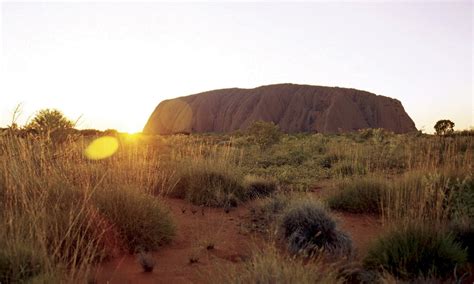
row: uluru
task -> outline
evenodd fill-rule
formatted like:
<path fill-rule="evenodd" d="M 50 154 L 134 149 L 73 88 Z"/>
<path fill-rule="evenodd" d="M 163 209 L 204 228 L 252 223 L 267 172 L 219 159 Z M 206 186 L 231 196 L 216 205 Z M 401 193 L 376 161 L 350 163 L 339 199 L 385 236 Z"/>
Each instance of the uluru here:
<path fill-rule="evenodd" d="M 356 89 L 292 84 L 273 84 L 250 89 L 234 88 L 214 90 L 163 101 L 159 104 L 151 115 L 142 132 L 146 134 L 205 133 L 224 133 L 245 129 L 255 121 L 260 120 L 272 122 L 278 125 L 281 130 L 286 133 L 310 132 L 317 133 L 337 133 L 348 132 L 368 128 L 382 128 L 397 133 L 404 133 L 411 132 L 416 130 L 414 122 L 406 112 L 399 100 Z"/>

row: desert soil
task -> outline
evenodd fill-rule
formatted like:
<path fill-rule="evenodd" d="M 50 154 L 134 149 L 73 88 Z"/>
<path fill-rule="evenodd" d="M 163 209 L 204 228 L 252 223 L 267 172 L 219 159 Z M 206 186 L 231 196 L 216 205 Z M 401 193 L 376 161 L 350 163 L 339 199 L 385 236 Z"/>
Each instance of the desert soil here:
<path fill-rule="evenodd" d="M 153 273 L 144 273 L 135 255 L 125 255 L 101 264 L 96 273 L 97 283 L 203 283 L 226 264 L 232 264 L 239 265 L 249 258 L 253 247 L 263 240 L 257 236 L 250 234 L 245 228 L 244 223 L 252 204 L 246 204 L 234 209 L 227 213 L 221 208 L 203 208 L 191 205 L 187 201 L 176 199 L 165 199 L 165 203 L 169 208 L 176 225 L 176 235 L 172 242 L 153 253 L 156 263 Z M 355 214 L 335 213 L 341 227 L 352 236 L 355 248 L 359 257 L 365 253 L 369 244 L 382 232 L 382 224 L 375 216 Z M 214 244 L 214 249 L 207 249 L 208 244 Z M 191 259 L 198 260 L 192 264 Z"/>

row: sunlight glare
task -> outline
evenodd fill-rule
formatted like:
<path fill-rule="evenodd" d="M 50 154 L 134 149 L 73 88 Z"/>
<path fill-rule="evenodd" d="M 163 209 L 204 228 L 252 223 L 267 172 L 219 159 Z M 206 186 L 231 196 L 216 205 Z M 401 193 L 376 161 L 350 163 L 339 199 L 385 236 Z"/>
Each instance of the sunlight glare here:
<path fill-rule="evenodd" d="M 128 143 L 134 143 L 138 142 L 138 141 L 141 137 L 141 133 L 139 132 L 135 133 L 124 133 L 123 136 L 123 140 Z"/>

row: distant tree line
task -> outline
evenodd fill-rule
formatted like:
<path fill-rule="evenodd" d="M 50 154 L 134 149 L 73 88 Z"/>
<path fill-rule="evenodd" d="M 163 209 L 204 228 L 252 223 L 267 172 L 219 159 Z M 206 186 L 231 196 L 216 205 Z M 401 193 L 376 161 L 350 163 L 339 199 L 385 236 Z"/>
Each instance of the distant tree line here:
<path fill-rule="evenodd" d="M 20 136 L 35 135 L 39 135 L 51 137 L 66 137 L 71 135 L 92 136 L 114 136 L 118 135 L 118 131 L 114 129 L 110 129 L 103 131 L 92 129 L 74 129 L 77 123 L 68 118 L 60 111 L 56 109 L 43 109 L 37 112 L 33 119 L 25 125 L 21 127 L 15 122 L 21 112 L 19 104 L 13 112 L 12 123 L 6 128 L 0 128 L 1 132 L 9 132 Z M 256 121 L 249 126 L 246 132 L 252 139 L 255 144 L 259 145 L 262 149 L 276 143 L 281 139 L 282 133 L 277 125 L 272 122 Z M 447 119 L 443 119 L 436 122 L 434 126 L 435 134 L 439 136 L 450 136 L 454 135 L 467 136 L 474 136 L 474 129 L 458 131 L 454 130 L 455 123 Z M 373 131 L 368 132 L 371 136 Z"/>
<path fill-rule="evenodd" d="M 20 106 L 18 106 L 14 111 L 11 124 L 6 128 L 0 129 L 2 133 L 7 133 L 22 137 L 31 136 L 40 136 L 50 138 L 56 141 L 62 141 L 72 136 L 114 136 L 118 135 L 118 131 L 113 129 L 102 131 L 94 129 L 74 129 L 77 123 L 68 118 L 60 111 L 56 109 L 43 109 L 37 112 L 33 118 L 23 126 L 19 126 L 16 122 L 20 112 Z"/>

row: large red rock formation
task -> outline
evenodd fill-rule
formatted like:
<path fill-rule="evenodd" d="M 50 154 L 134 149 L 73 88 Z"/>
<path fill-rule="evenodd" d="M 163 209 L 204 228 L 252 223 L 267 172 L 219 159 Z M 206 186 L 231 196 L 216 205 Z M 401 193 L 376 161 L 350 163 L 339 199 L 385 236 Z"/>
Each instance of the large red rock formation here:
<path fill-rule="evenodd" d="M 156 108 L 150 117 L 143 131 L 148 134 L 165 134 L 182 133 L 229 132 L 240 129 L 245 129 L 253 122 L 257 120 L 271 121 L 279 125 L 281 130 L 288 133 L 305 132 L 335 133 L 367 128 L 383 128 L 398 133 L 404 133 L 416 130 L 414 123 L 405 111 L 400 101 L 390 98 L 355 89 L 289 84 L 277 84 L 248 89 L 235 88 L 215 90 L 178 98 L 162 101 Z"/>

